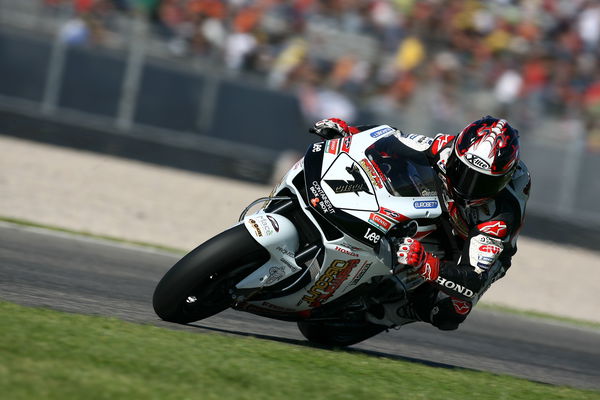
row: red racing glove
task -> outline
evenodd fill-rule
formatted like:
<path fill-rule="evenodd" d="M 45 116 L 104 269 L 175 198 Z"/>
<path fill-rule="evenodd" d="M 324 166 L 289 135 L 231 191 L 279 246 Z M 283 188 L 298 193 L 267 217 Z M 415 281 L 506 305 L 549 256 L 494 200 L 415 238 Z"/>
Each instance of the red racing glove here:
<path fill-rule="evenodd" d="M 353 126 L 349 126 L 346 122 L 340 119 L 336 118 L 331 118 L 317 121 L 313 127 L 309 129 L 309 132 L 316 134 L 321 137 L 325 139 L 332 139 L 336 137 L 342 137 L 351 135 L 359 132 L 358 128 Z"/>
<path fill-rule="evenodd" d="M 439 275 L 440 260 L 436 257 L 426 251 L 420 242 L 408 237 L 404 239 L 397 252 L 398 262 L 401 264 L 407 265 L 415 268 L 418 274 L 428 281 L 435 281 Z"/>

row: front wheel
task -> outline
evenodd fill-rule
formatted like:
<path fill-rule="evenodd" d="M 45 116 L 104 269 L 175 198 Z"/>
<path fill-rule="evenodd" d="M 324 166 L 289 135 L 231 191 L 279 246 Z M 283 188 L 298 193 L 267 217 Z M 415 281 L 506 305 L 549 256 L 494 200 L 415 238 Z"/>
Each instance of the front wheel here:
<path fill-rule="evenodd" d="M 194 249 L 174 265 L 159 282 L 154 292 L 153 299 L 153 306 L 156 313 L 163 320 L 184 324 L 206 318 L 216 314 L 230 307 L 233 303 L 232 290 L 237 283 L 269 259 L 269 253 L 253 239 L 244 226 L 240 224 L 216 236 Z"/>

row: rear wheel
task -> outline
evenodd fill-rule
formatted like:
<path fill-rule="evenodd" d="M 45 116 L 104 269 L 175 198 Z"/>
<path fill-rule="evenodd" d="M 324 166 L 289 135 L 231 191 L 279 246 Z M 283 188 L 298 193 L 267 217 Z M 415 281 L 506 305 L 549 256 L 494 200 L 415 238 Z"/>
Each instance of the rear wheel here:
<path fill-rule="evenodd" d="M 358 343 L 378 334 L 387 329 L 385 326 L 373 324 L 368 322 L 360 323 L 342 322 L 320 321 L 316 322 L 310 321 L 300 321 L 297 323 L 300 331 L 306 339 L 313 343 L 326 346 L 337 346 L 341 347 L 348 346 Z"/>
<path fill-rule="evenodd" d="M 153 306 L 156 313 L 163 320 L 179 323 L 188 323 L 212 316 L 230 307 L 233 303 L 232 290 L 237 283 L 269 259 L 269 253 L 252 238 L 244 226 L 240 224 L 214 237 L 196 248 L 181 259 L 168 271 L 158 284 L 153 294 Z"/>

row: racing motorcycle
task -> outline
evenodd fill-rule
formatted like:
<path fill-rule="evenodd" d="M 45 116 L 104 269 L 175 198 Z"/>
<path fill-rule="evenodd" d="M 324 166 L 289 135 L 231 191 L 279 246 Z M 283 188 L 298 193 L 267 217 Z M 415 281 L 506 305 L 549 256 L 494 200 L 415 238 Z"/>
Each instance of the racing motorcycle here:
<path fill-rule="evenodd" d="M 436 189 L 436 176 L 425 155 L 398 139 L 393 128 L 383 125 L 350 136 L 316 143 L 309 146 L 303 158 L 291 168 L 269 196 L 257 200 L 245 209 L 236 225 L 203 243 L 177 262 L 158 283 L 153 296 L 154 311 L 164 320 L 184 324 L 203 319 L 230 308 L 280 320 L 296 322 L 301 333 L 310 341 L 321 345 L 344 346 L 355 344 L 390 328 L 396 328 L 416 320 L 408 311 L 412 292 L 425 281 L 409 267 L 396 263 L 396 246 L 403 237 L 412 237 L 421 240 L 429 251 L 439 255 L 443 247 L 436 233 L 436 221 L 442 213 Z M 261 204 L 261 208 L 252 214 L 249 210 Z"/>

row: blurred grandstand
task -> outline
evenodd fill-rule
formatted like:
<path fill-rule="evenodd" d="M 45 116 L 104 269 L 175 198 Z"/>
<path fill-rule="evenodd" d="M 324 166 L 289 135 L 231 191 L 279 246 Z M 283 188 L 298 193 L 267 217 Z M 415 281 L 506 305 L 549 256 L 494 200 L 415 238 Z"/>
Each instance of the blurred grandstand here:
<path fill-rule="evenodd" d="M 579 0 L 494 1 L 422 0 L 228 0 L 0 0 L 0 111 L 0 129 L 21 134 L 41 120 L 44 128 L 26 134 L 39 139 L 110 151 L 135 147 L 128 154 L 168 164 L 171 156 L 177 165 L 266 183 L 282 154 L 299 154 L 312 139 L 304 132 L 314 119 L 335 116 L 357 123 L 388 123 L 403 130 L 426 134 L 458 132 L 467 122 L 487 114 L 507 118 L 522 132 L 523 156 L 533 172 L 534 187 L 531 204 L 534 214 L 578 221 L 600 227 L 600 183 L 595 174 L 600 168 L 600 2 Z M 189 152 L 190 161 L 183 166 L 181 152 Z M 245 156 L 232 163 L 232 154 Z"/>

